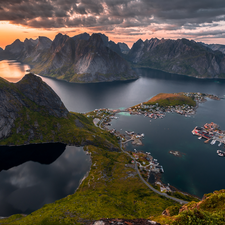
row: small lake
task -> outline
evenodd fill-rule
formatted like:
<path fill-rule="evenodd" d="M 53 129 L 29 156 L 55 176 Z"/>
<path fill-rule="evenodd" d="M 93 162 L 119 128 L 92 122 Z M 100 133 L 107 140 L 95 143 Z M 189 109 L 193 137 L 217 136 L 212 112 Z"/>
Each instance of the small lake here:
<path fill-rule="evenodd" d="M 73 194 L 78 187 L 79 183 L 90 169 L 91 163 L 90 156 L 85 154 L 82 147 L 67 146 L 63 144 L 56 143 L 54 144 L 45 144 L 31 145 L 16 147 L 0 147 L 0 216 L 9 216 L 13 214 L 20 213 L 28 214 L 35 210 L 41 208 L 44 204 L 51 203 L 68 195 Z"/>

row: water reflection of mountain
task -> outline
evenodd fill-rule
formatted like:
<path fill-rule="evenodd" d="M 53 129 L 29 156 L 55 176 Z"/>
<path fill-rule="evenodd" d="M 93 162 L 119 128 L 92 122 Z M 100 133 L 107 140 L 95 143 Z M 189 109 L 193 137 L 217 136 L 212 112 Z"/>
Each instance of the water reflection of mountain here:
<path fill-rule="evenodd" d="M 21 213 L 28 214 L 41 207 L 45 204 L 51 203 L 68 195 L 74 193 L 78 186 L 80 181 L 89 170 L 91 165 L 90 156 L 85 153 L 82 147 L 68 146 L 62 144 L 56 143 L 54 144 L 46 144 L 30 145 L 18 147 L 0 147 L 0 173 L 0 216 L 9 216 L 13 214 Z"/>
<path fill-rule="evenodd" d="M 5 170 L 6 170 L 24 163 L 24 162 L 31 161 L 38 162 L 42 164 L 50 164 L 56 160 L 65 150 L 66 146 L 65 144 L 57 143 L 49 143 L 47 144 L 35 144 L 23 146 L 19 146 L 12 147 L 4 146 L 0 147 L 0 171 Z"/>

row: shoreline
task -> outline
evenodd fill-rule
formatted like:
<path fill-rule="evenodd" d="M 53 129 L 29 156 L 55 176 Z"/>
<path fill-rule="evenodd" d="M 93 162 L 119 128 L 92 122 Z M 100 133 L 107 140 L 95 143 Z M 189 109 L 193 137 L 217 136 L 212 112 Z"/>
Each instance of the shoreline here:
<path fill-rule="evenodd" d="M 216 80 L 216 79 L 224 81 L 225 79 L 225 78 L 215 78 L 203 77 L 193 76 L 184 74 L 180 74 L 169 72 L 165 70 L 154 68 L 146 66 L 143 66 L 135 64 L 131 64 L 132 68 L 137 69 L 149 69 L 161 72 L 167 73 L 171 75 L 174 75 L 187 77 L 196 79 L 209 80 Z"/>

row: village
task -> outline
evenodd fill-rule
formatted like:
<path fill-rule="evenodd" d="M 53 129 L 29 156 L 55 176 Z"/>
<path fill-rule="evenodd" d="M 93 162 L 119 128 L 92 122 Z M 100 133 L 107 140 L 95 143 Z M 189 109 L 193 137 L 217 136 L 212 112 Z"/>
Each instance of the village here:
<path fill-rule="evenodd" d="M 155 119 L 159 118 L 161 119 L 165 117 L 166 113 L 172 113 L 172 112 L 180 114 L 185 116 L 186 117 L 190 117 L 190 116 L 195 114 L 199 103 L 202 103 L 208 100 L 205 98 L 207 98 L 215 100 L 219 100 L 221 99 L 217 96 L 209 94 L 208 94 L 188 92 L 186 93 L 182 93 L 182 95 L 189 97 L 190 97 L 196 102 L 196 106 L 187 105 L 187 104 L 171 106 L 163 106 L 165 107 L 159 106 L 159 104 L 158 103 L 152 104 L 146 104 L 142 103 L 136 106 L 128 108 L 127 110 L 130 114 L 137 115 L 142 115 L 150 117 L 151 119 Z"/>
<path fill-rule="evenodd" d="M 137 151 L 135 148 L 134 151 L 131 152 L 130 150 L 129 155 L 130 153 L 133 158 L 135 158 L 139 170 L 143 178 L 147 181 L 149 181 L 149 180 L 150 175 L 154 175 L 152 176 L 156 177 L 155 175 L 159 174 L 164 173 L 164 171 L 163 166 L 162 166 L 159 164 L 157 159 L 155 159 L 152 157 L 150 152 L 143 153 L 145 152 L 141 151 Z M 172 192 L 172 191 L 169 186 L 170 185 L 165 185 L 160 182 L 160 179 L 157 179 L 155 178 L 153 183 L 155 185 L 156 185 L 161 192 Z M 134 164 L 134 160 L 132 160 L 131 163 Z"/>
<path fill-rule="evenodd" d="M 206 123 L 203 127 L 199 127 L 197 126 L 193 129 L 192 134 L 195 135 L 199 136 L 198 140 L 199 139 L 203 139 L 201 138 L 207 139 L 203 142 L 208 143 L 210 142 L 211 146 L 212 145 L 216 144 L 216 142 L 219 142 L 218 145 L 219 148 L 223 143 L 225 147 L 225 131 L 219 129 L 219 127 L 216 123 L 210 122 L 212 123 Z M 217 154 L 220 156 L 225 156 L 225 152 L 221 151 L 222 150 L 217 150 Z"/>
<path fill-rule="evenodd" d="M 93 118 L 93 123 L 98 127 L 105 130 L 109 131 L 111 134 L 116 136 L 119 141 L 120 139 L 121 148 L 125 148 L 125 145 L 129 142 L 136 146 L 142 145 L 142 138 L 144 138 L 144 134 L 135 133 L 134 131 L 125 131 L 125 135 L 120 132 L 114 129 L 110 129 L 111 121 L 113 119 L 117 119 L 116 114 L 121 112 L 125 112 L 133 115 L 143 115 L 152 119 L 164 118 L 167 113 L 177 113 L 188 117 L 195 114 L 198 104 L 206 101 L 206 98 L 214 99 L 215 100 L 220 100 L 217 96 L 198 93 L 182 93 L 185 95 L 194 99 L 196 103 L 196 106 L 184 105 L 171 106 L 161 107 L 157 103 L 153 105 L 146 105 L 142 103 L 138 106 L 128 108 L 123 110 L 117 109 L 110 109 L 106 108 L 96 109 L 92 112 L 86 113 L 86 116 Z M 129 153 L 136 161 L 139 170 L 143 178 L 148 181 L 150 176 L 156 177 L 160 174 L 164 172 L 163 167 L 158 163 L 157 159 L 154 159 L 149 152 L 143 153 L 145 152 L 135 150 Z M 206 141 L 212 140 L 213 141 L 219 141 L 219 147 L 223 142 L 225 145 L 225 132 L 220 132 L 222 131 L 218 130 L 217 131 L 218 125 L 211 123 L 211 125 L 207 124 L 202 128 L 195 127 L 192 133 L 197 135 L 202 138 L 203 137 L 207 139 Z M 169 185 L 165 185 L 158 179 L 155 180 L 154 185 L 162 192 L 173 192 Z M 169 153 L 175 156 L 180 157 L 185 154 L 180 152 L 171 150 Z M 130 163 L 134 163 L 133 159 Z M 221 152 L 217 153 L 221 155 Z M 224 154 L 225 157 L 225 151 Z"/>

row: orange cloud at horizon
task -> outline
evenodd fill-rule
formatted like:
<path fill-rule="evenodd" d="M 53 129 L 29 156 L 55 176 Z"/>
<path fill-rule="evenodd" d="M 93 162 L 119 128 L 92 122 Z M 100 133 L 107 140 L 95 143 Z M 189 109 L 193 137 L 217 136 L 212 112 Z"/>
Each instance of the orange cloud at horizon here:
<path fill-rule="evenodd" d="M 171 33 L 165 30 L 155 31 L 157 32 L 151 32 L 147 29 L 148 32 L 144 33 L 145 32 L 140 32 L 140 34 L 135 35 L 131 35 L 116 29 L 110 32 L 99 30 L 99 32 L 97 28 L 94 29 L 90 28 L 63 28 L 53 29 L 33 28 L 29 28 L 24 26 L 11 24 L 10 22 L 5 21 L 1 21 L 0 24 L 1 35 L 0 36 L 0 47 L 4 49 L 8 45 L 12 44 L 16 39 L 21 39 L 19 40 L 23 42 L 26 38 L 30 38 L 35 39 L 41 36 L 45 36 L 53 40 L 58 33 L 66 34 L 71 37 L 81 33 L 87 32 L 91 35 L 93 33 L 104 33 L 111 40 L 115 42 L 123 42 L 127 44 L 131 48 L 133 44 L 139 39 L 142 39 L 144 42 L 146 39 L 157 38 L 168 38 L 172 39 L 185 38 L 192 39 L 197 41 L 201 41 L 209 44 L 210 43 L 225 44 L 225 38 L 214 38 L 206 37 L 203 39 L 197 39 L 196 36 L 186 36 L 181 33 Z"/>

